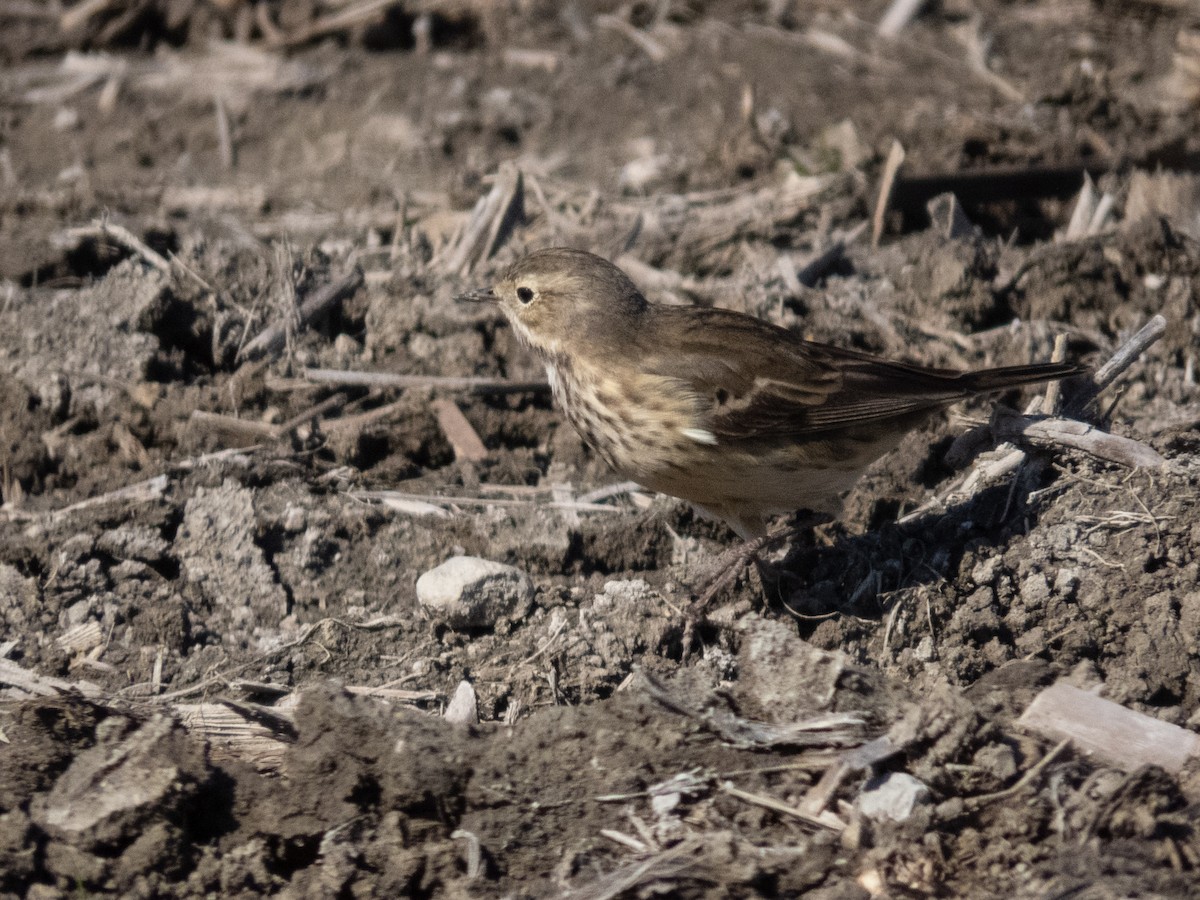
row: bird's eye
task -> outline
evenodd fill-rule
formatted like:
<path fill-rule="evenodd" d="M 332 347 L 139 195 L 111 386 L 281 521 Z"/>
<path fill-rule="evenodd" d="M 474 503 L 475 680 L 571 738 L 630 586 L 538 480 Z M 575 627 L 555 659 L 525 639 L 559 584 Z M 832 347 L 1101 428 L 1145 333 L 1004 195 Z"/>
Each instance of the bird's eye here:
<path fill-rule="evenodd" d="M 522 304 L 528 304 L 533 300 L 534 296 L 533 290 L 525 286 L 517 287 L 517 297 Z"/>

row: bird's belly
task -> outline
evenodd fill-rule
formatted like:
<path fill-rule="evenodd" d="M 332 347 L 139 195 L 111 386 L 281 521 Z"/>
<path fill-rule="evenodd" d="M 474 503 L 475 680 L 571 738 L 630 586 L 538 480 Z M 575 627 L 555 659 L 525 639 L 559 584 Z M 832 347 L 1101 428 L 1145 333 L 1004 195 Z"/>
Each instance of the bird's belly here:
<path fill-rule="evenodd" d="M 822 512 L 836 512 L 840 506 L 840 496 L 852 486 L 876 455 L 864 460 L 860 454 L 832 453 L 829 441 L 811 442 L 751 450 L 711 447 L 695 450 L 678 459 L 671 465 L 644 469 L 627 475 L 650 489 L 673 495 L 714 511 L 735 509 L 752 510 L 762 516 L 805 509 Z"/>

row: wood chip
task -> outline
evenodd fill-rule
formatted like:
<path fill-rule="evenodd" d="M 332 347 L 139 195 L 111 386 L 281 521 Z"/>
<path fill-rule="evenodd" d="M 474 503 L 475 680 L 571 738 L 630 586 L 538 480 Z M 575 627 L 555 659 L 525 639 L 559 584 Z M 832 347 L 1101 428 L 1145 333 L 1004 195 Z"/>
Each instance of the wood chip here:
<path fill-rule="evenodd" d="M 441 429 L 454 451 L 456 459 L 463 461 L 478 462 L 486 459 L 488 451 L 477 433 L 458 407 L 452 400 L 441 398 L 433 401 L 431 405 Z"/>
<path fill-rule="evenodd" d="M 1060 681 L 1039 694 L 1021 716 L 1020 724 L 1052 739 L 1069 739 L 1079 752 L 1095 756 L 1107 763 L 1129 771 L 1148 765 L 1156 765 L 1172 773 L 1179 773 L 1191 759 L 1200 755 L 1200 735 L 1188 730 L 1135 711 L 1065 682 Z"/>
<path fill-rule="evenodd" d="M 68 654 L 86 653 L 99 645 L 103 642 L 103 633 L 100 623 L 95 621 L 88 621 L 70 628 L 56 639 L 56 643 Z"/>
<path fill-rule="evenodd" d="M 176 704 L 174 710 L 187 730 L 207 742 L 215 759 L 235 759 L 250 763 L 260 769 L 277 769 L 282 765 L 287 746 L 271 729 L 260 722 L 250 720 L 240 712 L 222 703 Z"/>

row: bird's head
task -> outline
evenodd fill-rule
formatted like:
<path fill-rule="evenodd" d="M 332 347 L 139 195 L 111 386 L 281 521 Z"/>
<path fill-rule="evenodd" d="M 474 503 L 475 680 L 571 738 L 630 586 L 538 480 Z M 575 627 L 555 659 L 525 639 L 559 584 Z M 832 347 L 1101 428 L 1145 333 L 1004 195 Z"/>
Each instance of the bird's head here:
<path fill-rule="evenodd" d="M 491 289 L 463 294 L 457 300 L 497 303 L 518 335 L 536 351 L 551 356 L 562 355 L 565 342 L 583 340 L 601 346 L 630 341 L 637 335 L 640 314 L 647 309 L 648 303 L 630 279 L 618 268 L 602 258 L 587 252 L 564 248 L 552 248 L 534 252 L 512 265 Z"/>

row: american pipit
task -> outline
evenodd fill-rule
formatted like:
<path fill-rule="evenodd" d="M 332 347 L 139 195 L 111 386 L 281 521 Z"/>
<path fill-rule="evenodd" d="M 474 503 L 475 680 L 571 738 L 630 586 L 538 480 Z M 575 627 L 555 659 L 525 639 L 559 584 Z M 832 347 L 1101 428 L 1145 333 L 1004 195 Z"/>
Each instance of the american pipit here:
<path fill-rule="evenodd" d="M 964 398 L 1081 373 L 1075 364 L 1044 363 L 965 372 L 925 367 L 804 340 L 786 329 L 734 311 L 661 305 L 649 302 L 622 271 L 597 255 L 558 247 L 534 252 L 512 266 L 492 289 L 467 293 L 458 299 L 497 302 L 516 332 L 544 362 L 555 399 L 583 439 L 616 471 L 650 489 L 682 498 L 725 522 L 746 541 L 765 535 L 768 516 L 800 509 L 836 514 L 842 496 L 872 462 L 896 446 L 905 434 L 942 407 Z"/>

